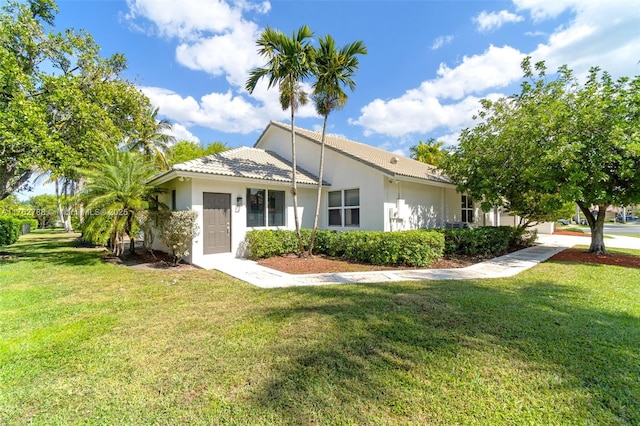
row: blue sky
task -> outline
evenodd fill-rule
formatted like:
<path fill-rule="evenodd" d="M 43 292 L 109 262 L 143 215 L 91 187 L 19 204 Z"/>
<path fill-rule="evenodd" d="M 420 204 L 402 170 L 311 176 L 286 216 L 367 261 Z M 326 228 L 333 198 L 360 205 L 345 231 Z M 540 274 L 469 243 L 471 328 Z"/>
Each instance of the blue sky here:
<path fill-rule="evenodd" d="M 640 75 L 640 1 L 536 0 L 500 1 L 275 1 L 268 2 L 209 0 L 185 1 L 149 0 L 110 1 L 61 1 L 56 25 L 89 30 L 106 55 L 116 52 L 124 52 L 130 65 L 125 76 L 135 82 L 174 125 L 176 135 L 206 144 L 214 140 L 225 142 L 231 146 L 252 145 L 270 119 L 287 121 L 288 113 L 280 109 L 275 88 L 268 92 L 263 85 L 250 96 L 243 89 L 249 69 L 264 64 L 256 52 L 255 39 L 267 25 L 289 34 L 303 24 L 309 25 L 317 37 L 330 33 L 340 45 L 361 39 L 370 52 L 361 58 L 360 70 L 354 78 L 357 86 L 344 109 L 330 116 L 330 132 L 404 154 L 420 139 L 434 137 L 454 144 L 461 129 L 473 125 L 472 116 L 481 97 L 513 94 L 517 90 L 522 56 L 531 54 L 535 60 L 546 60 L 551 71 L 566 63 L 579 74 L 596 64 L 616 75 Z M 297 124 L 307 128 L 317 128 L 322 124 L 310 105 L 299 111 Z"/>
<path fill-rule="evenodd" d="M 58 0 L 57 28 L 85 29 L 93 35 L 104 56 L 117 52 L 124 53 L 130 65 L 124 76 L 134 82 L 160 109 L 160 114 L 171 121 L 176 138 L 196 140 L 204 145 L 217 140 L 232 146 L 252 145 L 270 120 L 287 121 L 288 113 L 280 108 L 277 91 L 261 84 L 251 96 L 243 89 L 249 70 L 265 63 L 256 53 L 255 41 L 266 25 L 289 33 L 306 23 L 318 37 L 330 33 L 340 46 L 361 39 L 370 53 L 360 58 L 360 69 L 354 78 L 357 86 L 344 109 L 329 116 L 329 132 L 406 155 L 410 146 L 430 136 L 454 145 L 462 128 L 473 126 L 472 118 L 481 98 L 510 95 L 518 91 L 521 72 L 519 65 L 525 54 L 546 62 L 551 71 L 566 63 L 580 76 L 596 64 L 616 77 L 640 75 L 640 0 L 602 1 L 576 0 L 451 1 L 320 1 L 182 0 L 74 1 Z M 318 130 L 322 123 L 310 104 L 298 110 L 297 125 Z"/>

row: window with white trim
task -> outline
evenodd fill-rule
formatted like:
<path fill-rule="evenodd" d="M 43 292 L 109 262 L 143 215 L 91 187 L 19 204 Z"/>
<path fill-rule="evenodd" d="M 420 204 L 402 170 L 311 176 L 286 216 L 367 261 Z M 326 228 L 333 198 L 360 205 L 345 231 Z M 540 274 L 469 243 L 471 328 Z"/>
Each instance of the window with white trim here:
<path fill-rule="evenodd" d="M 473 223 L 474 219 L 474 213 L 473 202 L 472 198 L 466 195 L 461 195 L 461 216 L 462 222 L 469 223 Z"/>
<path fill-rule="evenodd" d="M 277 226 L 284 226 L 286 210 L 285 205 L 285 191 L 280 191 L 250 188 L 247 188 L 246 201 L 247 226 L 252 227 Z"/>
<path fill-rule="evenodd" d="M 335 191 L 330 191 L 328 194 L 328 210 L 329 226 L 352 227 L 359 227 L 360 223 L 360 219 L 359 215 L 360 211 L 359 189 L 351 189 Z"/>

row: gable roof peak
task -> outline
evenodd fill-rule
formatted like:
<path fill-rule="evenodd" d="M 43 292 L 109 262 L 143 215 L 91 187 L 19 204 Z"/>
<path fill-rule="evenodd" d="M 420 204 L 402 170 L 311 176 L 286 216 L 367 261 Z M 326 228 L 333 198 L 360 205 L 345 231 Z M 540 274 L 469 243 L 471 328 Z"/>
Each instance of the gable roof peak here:
<path fill-rule="evenodd" d="M 405 177 L 442 183 L 452 184 L 450 178 L 442 173 L 437 167 L 403 156 L 364 143 L 351 140 L 339 135 L 327 133 L 325 139 L 325 147 L 392 176 Z M 317 144 L 322 144 L 322 133 L 295 126 L 295 134 Z M 275 121 L 271 121 L 256 143 L 256 147 L 269 128 L 273 126 L 289 132 L 291 128 L 290 124 Z"/>

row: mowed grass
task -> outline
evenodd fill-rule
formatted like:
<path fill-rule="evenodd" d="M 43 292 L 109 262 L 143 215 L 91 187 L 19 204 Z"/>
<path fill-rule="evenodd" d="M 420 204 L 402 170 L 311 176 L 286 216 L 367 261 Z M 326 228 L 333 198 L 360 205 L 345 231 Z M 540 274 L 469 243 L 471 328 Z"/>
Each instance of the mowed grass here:
<path fill-rule="evenodd" d="M 15 246 L 1 248 L 0 269 L 0 424 L 540 424 L 640 424 L 640 270 L 627 268 L 547 262 L 511 279 L 328 286 L 261 290 L 213 271 L 141 271 L 101 262 L 100 250 L 74 248 L 72 238 L 64 234 L 35 233 L 21 238 Z"/>

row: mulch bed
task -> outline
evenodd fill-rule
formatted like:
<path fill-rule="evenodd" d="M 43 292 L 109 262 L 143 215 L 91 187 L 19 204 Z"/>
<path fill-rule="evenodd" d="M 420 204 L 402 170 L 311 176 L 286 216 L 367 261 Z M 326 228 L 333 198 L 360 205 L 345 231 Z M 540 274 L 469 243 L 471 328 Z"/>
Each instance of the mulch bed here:
<path fill-rule="evenodd" d="M 104 261 L 109 263 L 137 268 L 138 269 L 160 269 L 183 270 L 192 270 L 197 268 L 189 264 L 182 262 L 175 266 L 172 264 L 172 256 L 164 252 L 158 251 L 154 251 L 153 254 L 143 250 L 139 250 L 134 254 L 132 255 L 127 252 L 118 257 L 111 254 L 103 257 Z"/>
<path fill-rule="evenodd" d="M 291 274 L 307 274 L 353 272 L 410 269 L 439 269 L 462 268 L 490 259 L 490 257 L 468 257 L 441 259 L 429 268 L 422 267 L 392 266 L 380 266 L 350 262 L 339 259 L 317 256 L 310 258 L 300 258 L 295 255 L 287 255 L 261 259 L 257 263 L 263 266 Z M 602 264 L 629 267 L 640 267 L 640 256 L 612 253 L 604 255 L 592 254 L 580 249 L 569 248 L 553 256 L 550 260 L 595 264 Z"/>
<path fill-rule="evenodd" d="M 570 248 L 558 253 L 551 258 L 551 260 L 593 264 L 599 264 L 640 268 L 640 256 L 636 256 L 632 255 L 613 253 L 601 255 L 589 253 L 582 249 Z"/>
<path fill-rule="evenodd" d="M 384 266 L 356 263 L 324 256 L 315 256 L 312 258 L 301 258 L 293 254 L 285 256 L 278 256 L 259 260 L 257 263 L 263 266 L 283 272 L 291 274 L 341 273 L 342 272 L 356 272 L 388 270 L 409 269 L 438 269 L 461 268 L 486 260 L 488 258 L 466 257 L 460 257 L 440 260 L 430 267 Z"/>

